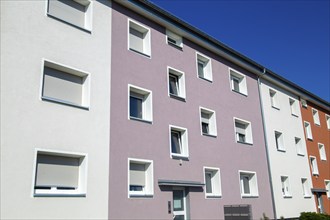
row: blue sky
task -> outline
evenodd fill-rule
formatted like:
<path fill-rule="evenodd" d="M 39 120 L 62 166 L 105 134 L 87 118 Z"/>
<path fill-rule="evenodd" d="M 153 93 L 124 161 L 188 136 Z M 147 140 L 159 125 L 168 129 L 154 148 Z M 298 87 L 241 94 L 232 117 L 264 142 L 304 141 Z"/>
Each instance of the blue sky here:
<path fill-rule="evenodd" d="M 152 0 L 150 1 L 179 18 L 192 25 L 237 51 L 269 69 L 327 101 L 330 102 L 330 72 L 329 68 L 330 56 L 330 33 L 330 0 L 239 0 Z"/>

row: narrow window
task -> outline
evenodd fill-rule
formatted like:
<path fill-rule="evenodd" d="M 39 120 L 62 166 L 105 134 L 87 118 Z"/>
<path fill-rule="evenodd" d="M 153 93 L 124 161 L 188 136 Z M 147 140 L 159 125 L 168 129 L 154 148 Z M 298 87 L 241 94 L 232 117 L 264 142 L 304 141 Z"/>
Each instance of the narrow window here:
<path fill-rule="evenodd" d="M 221 185 L 220 174 L 220 170 L 217 168 L 212 168 L 204 167 L 205 185 L 205 189 L 206 197 L 220 197 L 221 195 Z"/>
<path fill-rule="evenodd" d="M 73 69 L 54 63 L 48 61 L 44 61 L 43 81 L 42 92 L 42 98 L 43 100 L 55 102 L 77 107 L 88 108 L 89 104 L 89 74 Z"/>
<path fill-rule="evenodd" d="M 207 57 L 201 54 L 197 53 L 196 52 L 197 62 L 197 69 L 198 77 L 204 79 L 209 80 L 207 81 L 212 81 L 212 71 L 211 62 L 210 58 Z"/>
<path fill-rule="evenodd" d="M 276 146 L 278 151 L 285 151 L 284 143 L 283 138 L 283 134 L 281 132 L 275 131 L 275 136 Z"/>
<path fill-rule="evenodd" d="M 87 30 L 91 30 L 92 24 L 92 1 L 88 0 L 48 0 L 47 14 L 50 16 L 55 17 L 60 20 L 66 22 L 70 24 Z"/>
<path fill-rule="evenodd" d="M 241 171 L 239 172 L 240 178 L 241 193 L 242 197 L 254 197 L 258 196 L 258 190 L 256 173 L 255 172 L 251 172 Z"/>
<path fill-rule="evenodd" d="M 314 175 L 319 175 L 319 174 L 316 158 L 312 156 L 310 158 L 310 162 L 313 176 Z"/>
<path fill-rule="evenodd" d="M 281 181 L 282 191 L 282 195 L 285 197 L 291 197 L 291 195 L 289 183 L 289 178 L 286 176 L 281 176 Z"/>
<path fill-rule="evenodd" d="M 235 119 L 235 126 L 236 140 L 238 143 L 242 143 L 251 144 L 253 143 L 252 138 L 252 134 L 251 123 L 249 122 L 238 119 Z"/>
<path fill-rule="evenodd" d="M 277 94 L 277 92 L 271 89 L 270 88 L 269 93 L 271 102 L 271 106 L 277 109 L 279 109 L 278 99 Z"/>
<path fill-rule="evenodd" d="M 330 130 L 330 116 L 329 115 L 325 115 L 326 119 L 327 128 Z"/>
<path fill-rule="evenodd" d="M 153 194 L 153 162 L 149 160 L 131 159 L 129 159 L 129 197 L 140 196 L 152 196 Z"/>
<path fill-rule="evenodd" d="M 146 56 L 149 57 L 151 56 L 150 33 L 150 29 L 143 26 L 144 25 L 138 24 L 138 23 L 131 20 L 129 20 L 129 49 L 136 52 Z"/>
<path fill-rule="evenodd" d="M 152 95 L 151 91 L 134 86 L 130 85 L 129 86 L 129 118 L 131 119 L 135 119 L 152 122 Z"/>
<path fill-rule="evenodd" d="M 310 197 L 310 191 L 308 182 L 307 178 L 301 178 L 302 187 L 303 191 L 303 196 L 306 197 Z"/>
<path fill-rule="evenodd" d="M 300 100 L 302 107 L 307 108 L 308 107 L 307 102 L 306 100 L 302 99 L 300 99 Z"/>
<path fill-rule="evenodd" d="M 330 198 L 330 180 L 325 180 L 325 188 L 327 191 L 327 197 Z"/>
<path fill-rule="evenodd" d="M 176 98 L 180 98 L 185 99 L 186 95 L 185 88 L 185 82 L 184 73 L 180 71 L 173 68 L 168 67 L 168 83 L 169 95 L 172 97 Z"/>
<path fill-rule="evenodd" d="M 231 86 L 232 91 L 234 91 L 241 94 L 247 95 L 247 90 L 246 79 L 245 75 L 242 74 L 232 69 L 228 69 L 230 70 L 230 74 Z"/>
<path fill-rule="evenodd" d="M 312 113 L 314 122 L 314 124 L 319 125 L 320 125 L 319 115 L 317 110 L 316 109 L 312 109 Z"/>
<path fill-rule="evenodd" d="M 166 34 L 167 44 L 174 46 L 177 48 L 182 50 L 183 44 L 182 37 L 168 30 L 166 30 Z"/>
<path fill-rule="evenodd" d="M 309 122 L 304 122 L 305 131 L 307 139 L 312 140 L 313 140 L 312 134 L 311 127 Z"/>
<path fill-rule="evenodd" d="M 320 159 L 326 161 L 327 160 L 326 156 L 326 152 L 325 149 L 324 144 L 319 143 L 318 146 L 320 155 Z"/>
<path fill-rule="evenodd" d="M 216 118 L 215 112 L 211 110 L 203 108 L 200 108 L 201 126 L 201 130 L 203 135 L 215 136 L 217 135 Z"/>
<path fill-rule="evenodd" d="M 304 151 L 303 145 L 301 139 L 302 138 L 295 137 L 295 142 L 296 150 L 298 155 L 303 155 L 305 154 Z"/>
<path fill-rule="evenodd" d="M 291 114 L 295 116 L 298 116 L 298 112 L 297 107 L 296 100 L 289 98 L 289 102 L 291 111 Z"/>
<path fill-rule="evenodd" d="M 188 137 L 187 130 L 184 128 L 172 126 L 170 126 L 170 141 L 171 157 L 174 158 L 187 158 L 188 156 Z"/>
<path fill-rule="evenodd" d="M 86 193 L 86 160 L 87 160 L 85 155 L 77 155 L 43 151 L 38 151 L 36 159 L 36 170 L 34 190 L 34 196 L 59 196 L 64 195 L 68 196 L 73 195 L 84 196 Z"/>

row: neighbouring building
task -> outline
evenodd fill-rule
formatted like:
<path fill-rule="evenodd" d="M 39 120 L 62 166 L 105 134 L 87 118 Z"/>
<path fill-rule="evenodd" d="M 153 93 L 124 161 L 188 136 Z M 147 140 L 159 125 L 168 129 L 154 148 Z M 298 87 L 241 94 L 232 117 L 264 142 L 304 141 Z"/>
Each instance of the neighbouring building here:
<path fill-rule="evenodd" d="M 111 1 L 84 1 L 1 1 L 1 186 L 0 219 L 106 219 L 108 215 L 108 201 L 109 143 L 111 52 Z"/>
<path fill-rule="evenodd" d="M 321 213 L 330 213 L 330 165 L 329 161 L 330 157 L 330 110 L 326 108 L 323 103 L 312 101 L 307 100 L 309 99 L 301 99 L 301 103 L 300 107 L 302 114 L 302 121 L 305 132 L 305 138 L 307 146 L 307 154 L 309 162 L 310 167 L 310 171 L 312 178 L 312 191 L 316 206 L 317 211 Z"/>

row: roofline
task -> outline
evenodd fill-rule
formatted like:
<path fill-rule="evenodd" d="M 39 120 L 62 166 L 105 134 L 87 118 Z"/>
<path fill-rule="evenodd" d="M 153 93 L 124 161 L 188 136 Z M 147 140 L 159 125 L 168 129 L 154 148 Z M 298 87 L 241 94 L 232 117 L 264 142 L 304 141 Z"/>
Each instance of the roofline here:
<path fill-rule="evenodd" d="M 156 16 L 161 19 L 156 20 L 161 24 L 165 22 L 169 25 L 178 27 L 190 36 L 190 40 L 196 41 L 199 43 L 204 42 L 204 46 L 222 57 L 226 58 L 230 61 L 244 68 L 260 77 L 265 79 L 279 86 L 289 90 L 300 97 L 318 105 L 328 111 L 330 111 L 330 102 L 329 102 L 310 92 L 270 70 L 224 44 L 207 34 L 197 28 L 182 20 L 147 0 L 129 0 L 125 1 L 115 0 L 114 1 L 148 17 L 152 17 Z"/>

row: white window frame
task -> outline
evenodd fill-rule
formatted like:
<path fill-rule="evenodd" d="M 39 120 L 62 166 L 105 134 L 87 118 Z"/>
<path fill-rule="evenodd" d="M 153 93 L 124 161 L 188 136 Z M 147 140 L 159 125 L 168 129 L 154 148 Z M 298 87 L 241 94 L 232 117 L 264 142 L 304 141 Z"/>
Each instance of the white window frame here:
<path fill-rule="evenodd" d="M 325 185 L 325 189 L 327 190 L 326 194 L 327 194 L 328 199 L 330 199 L 330 180 L 325 179 L 324 181 Z"/>
<path fill-rule="evenodd" d="M 152 123 L 153 119 L 153 106 L 152 95 L 152 91 L 141 87 L 130 84 L 128 84 L 128 119 L 131 120 L 136 120 L 143 121 L 147 122 Z M 135 116 L 130 116 L 130 97 L 131 91 L 140 95 L 141 95 L 142 99 L 142 118 L 134 117 Z"/>
<path fill-rule="evenodd" d="M 175 97 L 180 98 L 184 100 L 186 99 L 186 95 L 185 80 L 185 73 L 182 71 L 181 71 L 169 66 L 167 66 L 167 71 L 168 89 L 168 95 L 171 97 Z M 170 93 L 170 82 L 169 77 L 170 79 L 170 74 L 176 76 L 178 80 L 178 95 Z"/>
<path fill-rule="evenodd" d="M 151 58 L 151 32 L 150 28 L 140 23 L 129 18 L 128 19 L 128 30 L 127 34 L 128 50 L 132 51 L 145 57 Z M 143 40 L 143 51 L 139 51 L 133 48 L 131 48 L 130 43 L 130 29 L 131 25 L 133 29 L 141 33 L 145 33 L 145 36 Z"/>
<path fill-rule="evenodd" d="M 170 157 L 174 159 L 185 159 L 189 158 L 188 139 L 188 130 L 185 128 L 173 125 L 169 125 L 169 143 L 170 153 Z M 174 132 L 178 132 L 180 135 L 180 148 L 181 152 L 180 154 L 176 153 L 172 153 L 172 129 Z"/>
<path fill-rule="evenodd" d="M 320 160 L 325 161 L 327 160 L 326 154 L 325 145 L 321 143 L 318 143 L 318 147 L 320 156 Z"/>
<path fill-rule="evenodd" d="M 253 141 L 252 126 L 251 122 L 249 121 L 234 117 L 233 119 L 234 125 L 234 131 L 236 143 L 240 143 L 244 144 L 253 145 Z M 246 125 L 245 134 L 245 142 L 243 142 L 239 141 L 238 135 L 236 129 L 236 120 L 239 123 L 244 124 Z"/>
<path fill-rule="evenodd" d="M 255 197 L 259 197 L 258 189 L 258 185 L 257 176 L 256 172 L 250 171 L 239 170 L 239 183 L 241 195 L 242 198 Z M 244 193 L 244 185 L 243 181 L 240 175 L 249 176 L 249 189 L 250 193 Z"/>
<path fill-rule="evenodd" d="M 302 107 L 307 108 L 308 107 L 307 102 L 306 100 L 301 98 L 300 100 L 301 104 Z"/>
<path fill-rule="evenodd" d="M 326 123 L 328 131 L 329 129 L 330 131 L 330 115 L 325 114 Z"/>
<path fill-rule="evenodd" d="M 200 116 L 200 120 L 201 134 L 205 136 L 211 136 L 216 137 L 217 135 L 217 130 L 216 115 L 215 111 L 207 108 L 201 107 L 199 107 Z M 208 123 L 208 129 L 209 129 L 208 133 L 204 133 L 203 131 L 202 124 L 204 122 Z M 202 113 L 209 115 L 209 118 L 207 119 L 205 119 L 202 117 Z"/>
<path fill-rule="evenodd" d="M 231 88 L 231 90 L 235 92 L 243 95 L 248 96 L 247 82 L 246 77 L 246 76 L 238 71 L 231 68 L 229 68 L 229 76 Z M 238 80 L 239 81 L 238 83 L 239 91 L 237 91 L 234 87 L 234 78 Z"/>
<path fill-rule="evenodd" d="M 212 66 L 212 62 L 211 58 L 208 57 L 198 52 L 196 52 L 196 63 L 197 77 L 201 79 L 204 79 L 211 82 L 213 81 Z M 199 61 L 200 60 L 204 63 L 203 72 L 203 77 L 199 75 L 198 67 Z"/>
<path fill-rule="evenodd" d="M 128 158 L 128 198 L 141 197 L 152 197 L 154 194 L 154 177 L 153 164 L 153 160 L 142 159 L 132 158 Z M 149 164 L 148 167 L 148 168 L 145 172 L 145 186 L 142 191 L 130 191 L 130 165 L 131 161 L 132 163 L 141 164 L 145 164 L 145 165 Z"/>
<path fill-rule="evenodd" d="M 282 175 L 284 176 L 281 176 L 281 188 L 282 196 L 285 198 L 291 198 L 292 196 L 290 183 L 289 176 L 288 176 Z M 284 182 L 282 178 L 286 178 L 285 179 Z M 285 188 L 284 187 L 284 192 L 283 189 L 283 184 Z"/>
<path fill-rule="evenodd" d="M 310 156 L 310 163 L 312 174 L 313 175 L 314 175 L 318 176 L 319 174 L 318 166 L 316 157 L 314 156 Z"/>
<path fill-rule="evenodd" d="M 286 152 L 284 151 L 286 151 L 284 143 L 284 136 L 282 132 L 276 130 L 274 131 L 275 137 L 275 144 L 278 151 Z"/>
<path fill-rule="evenodd" d="M 220 169 L 218 168 L 212 167 L 208 167 L 204 166 L 203 168 L 204 174 L 205 192 L 205 198 L 219 198 L 222 196 L 221 183 L 221 176 Z M 205 174 L 207 173 L 211 173 L 212 177 L 211 176 L 211 181 L 212 193 L 207 193 L 206 188 L 206 181 Z"/>
<path fill-rule="evenodd" d="M 302 187 L 303 191 L 303 194 L 304 198 L 309 198 L 311 197 L 310 188 L 309 182 L 307 178 L 301 178 Z"/>
<path fill-rule="evenodd" d="M 90 32 L 92 31 L 93 17 L 93 1 L 91 0 L 71 0 L 81 5 L 86 7 L 84 22 L 84 25 L 82 26 L 71 22 L 66 20 L 60 16 L 52 14 L 49 11 L 49 6 L 50 8 L 49 2 L 54 0 L 49 0 L 47 1 L 47 5 L 46 12 L 47 16 L 54 18 L 63 22 L 71 25 L 80 29 Z"/>
<path fill-rule="evenodd" d="M 291 113 L 291 115 L 299 117 L 298 116 L 298 110 L 297 101 L 295 99 L 291 98 L 289 98 L 289 102 Z"/>
<path fill-rule="evenodd" d="M 63 104 L 68 106 L 77 107 L 82 109 L 89 110 L 90 104 L 90 82 L 91 74 L 85 71 L 80 70 L 76 68 L 72 67 L 52 61 L 43 58 L 42 63 L 41 84 L 40 92 L 41 96 L 41 100 L 44 100 L 56 103 Z M 81 95 L 81 103 L 74 103 L 68 100 L 60 99 L 57 98 L 44 95 L 45 81 L 45 75 L 44 68 L 46 67 L 60 71 L 70 75 L 81 77 L 83 80 Z"/>
<path fill-rule="evenodd" d="M 317 110 L 313 108 L 312 109 L 312 113 L 314 124 L 320 126 L 320 120 L 318 110 Z"/>
<path fill-rule="evenodd" d="M 269 89 L 269 93 L 271 104 L 272 107 L 278 110 L 280 109 L 279 100 L 278 93 L 279 92 L 273 89 Z"/>
<path fill-rule="evenodd" d="M 85 153 L 81 153 L 64 151 L 45 149 L 40 148 L 36 148 L 35 151 L 34 162 L 32 182 L 32 196 L 35 197 L 85 197 L 87 193 L 87 180 L 88 160 L 88 155 Z M 73 190 L 62 190 L 55 187 L 51 187 L 51 189 L 35 189 L 37 178 L 37 160 L 38 154 L 54 156 L 58 156 L 74 158 L 80 158 L 79 172 L 78 187 Z"/>
<path fill-rule="evenodd" d="M 307 139 L 309 140 L 313 140 L 313 137 L 310 123 L 306 121 L 304 121 L 304 125 L 306 136 Z"/>
<path fill-rule="evenodd" d="M 171 45 L 177 48 L 182 50 L 183 46 L 183 41 L 182 36 L 180 36 L 171 31 L 167 29 L 166 30 L 166 43 L 169 45 Z M 170 41 L 169 39 L 171 39 L 175 41 L 176 43 Z"/>
<path fill-rule="evenodd" d="M 295 137 L 295 143 L 297 154 L 297 155 L 304 156 L 305 154 L 303 143 L 301 138 L 297 137 Z"/>

